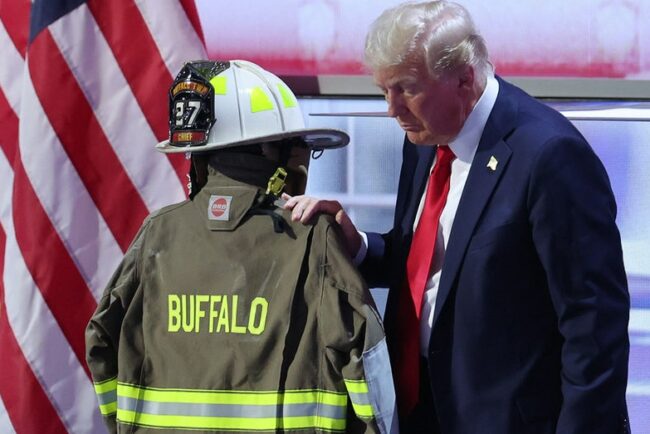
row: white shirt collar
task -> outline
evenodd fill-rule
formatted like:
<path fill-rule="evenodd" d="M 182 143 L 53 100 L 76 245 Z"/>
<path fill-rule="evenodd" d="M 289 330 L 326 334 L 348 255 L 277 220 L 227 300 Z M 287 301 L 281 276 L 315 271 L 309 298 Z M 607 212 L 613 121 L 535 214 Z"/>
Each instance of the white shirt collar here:
<path fill-rule="evenodd" d="M 488 75 L 485 90 L 470 113 L 457 137 L 448 144 L 450 148 L 458 159 L 467 163 L 471 163 L 489 116 L 495 104 L 499 88 L 499 84 L 494 76 Z"/>

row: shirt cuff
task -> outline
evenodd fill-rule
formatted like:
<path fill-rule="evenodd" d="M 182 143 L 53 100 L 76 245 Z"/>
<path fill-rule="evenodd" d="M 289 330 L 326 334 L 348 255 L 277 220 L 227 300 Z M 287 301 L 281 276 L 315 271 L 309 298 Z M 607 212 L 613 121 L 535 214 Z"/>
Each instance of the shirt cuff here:
<path fill-rule="evenodd" d="M 356 255 L 353 259 L 353 264 L 356 266 L 360 265 L 366 257 L 368 246 L 368 240 L 367 236 L 365 232 L 358 231 L 361 238 L 361 241 L 359 249 Z"/>

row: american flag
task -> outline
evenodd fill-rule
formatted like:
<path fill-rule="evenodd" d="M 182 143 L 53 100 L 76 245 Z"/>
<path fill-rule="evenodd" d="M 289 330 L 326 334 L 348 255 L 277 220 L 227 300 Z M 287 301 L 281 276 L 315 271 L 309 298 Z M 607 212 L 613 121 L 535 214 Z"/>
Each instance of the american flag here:
<path fill-rule="evenodd" d="M 182 156 L 177 161 L 154 151 L 154 144 L 168 136 L 168 86 L 184 61 L 206 58 L 197 12 L 192 0 L 0 0 L 0 433 L 92 433 L 105 431 L 85 358 L 84 329 L 109 278 L 148 212 L 184 198 L 186 163 Z"/>

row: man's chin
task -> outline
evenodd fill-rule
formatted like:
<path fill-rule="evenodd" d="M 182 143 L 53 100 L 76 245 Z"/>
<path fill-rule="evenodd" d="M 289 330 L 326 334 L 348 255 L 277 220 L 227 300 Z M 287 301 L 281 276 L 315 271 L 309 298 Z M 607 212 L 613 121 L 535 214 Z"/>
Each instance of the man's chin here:
<path fill-rule="evenodd" d="M 410 142 L 417 145 L 424 145 L 433 146 L 437 144 L 433 140 L 429 135 L 423 134 L 419 132 L 406 131 L 406 135 Z"/>

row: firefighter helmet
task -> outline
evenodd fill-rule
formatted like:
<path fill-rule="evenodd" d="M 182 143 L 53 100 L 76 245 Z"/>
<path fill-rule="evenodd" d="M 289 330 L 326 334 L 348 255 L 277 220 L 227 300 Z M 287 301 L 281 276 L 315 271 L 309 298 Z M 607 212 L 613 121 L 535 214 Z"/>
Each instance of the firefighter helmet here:
<path fill-rule="evenodd" d="M 310 149 L 317 150 L 346 146 L 350 137 L 343 131 L 326 128 L 305 128 L 303 116 L 295 96 L 286 84 L 275 75 L 248 61 L 233 60 L 229 61 L 195 61 L 186 63 L 178 74 L 169 91 L 170 129 L 169 139 L 158 144 L 157 149 L 166 153 L 190 152 L 194 153 L 264 142 L 271 142 L 296 137 L 302 138 Z"/>

